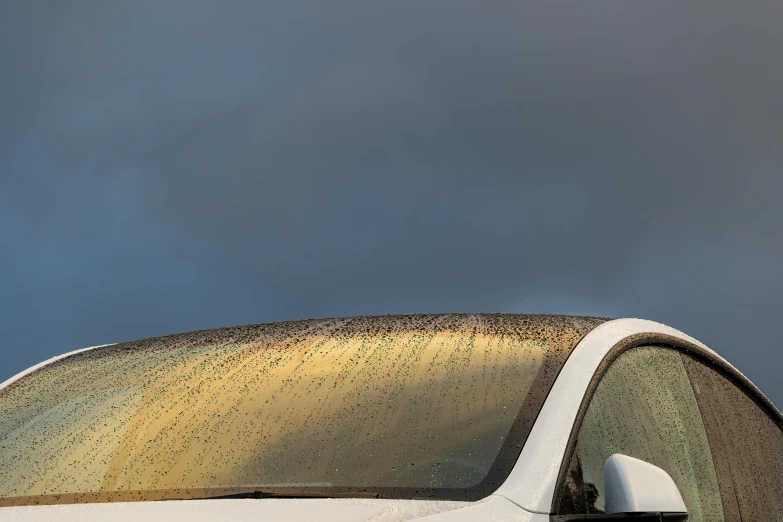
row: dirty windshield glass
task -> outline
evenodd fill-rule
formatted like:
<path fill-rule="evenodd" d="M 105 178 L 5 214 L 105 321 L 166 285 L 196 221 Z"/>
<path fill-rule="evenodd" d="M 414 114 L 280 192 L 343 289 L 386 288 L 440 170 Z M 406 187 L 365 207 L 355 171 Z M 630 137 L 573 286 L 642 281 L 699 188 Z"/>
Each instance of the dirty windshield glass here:
<path fill-rule="evenodd" d="M 354 496 L 466 499 L 482 497 L 498 487 L 510 470 L 545 395 L 571 348 L 598 320 L 583 318 L 489 315 L 448 315 L 440 316 L 395 316 L 290 322 L 191 333 L 105 347 L 73 355 L 33 373 L 0 391 L 0 505 L 122 501 L 210 497 L 240 494 Z"/>

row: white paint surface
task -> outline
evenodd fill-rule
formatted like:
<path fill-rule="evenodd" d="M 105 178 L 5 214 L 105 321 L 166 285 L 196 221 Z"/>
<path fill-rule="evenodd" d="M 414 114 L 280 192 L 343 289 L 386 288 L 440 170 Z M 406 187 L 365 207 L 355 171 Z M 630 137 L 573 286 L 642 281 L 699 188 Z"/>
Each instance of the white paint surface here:
<path fill-rule="evenodd" d="M 651 512 L 674 513 L 686 513 L 687 509 L 680 493 L 674 481 L 666 471 L 650 463 L 626 455 L 614 454 L 605 461 L 604 478 L 606 497 L 606 513 L 638 513 Z"/>
<path fill-rule="evenodd" d="M 116 522 L 157 521 L 186 522 L 245 521 L 264 522 L 268 521 L 371 522 L 401 522 L 413 520 L 425 520 L 429 522 L 460 522 L 491 521 L 540 522 L 537 518 L 500 496 L 493 495 L 478 502 L 462 502 L 415 500 L 351 499 L 231 499 L 85 504 L 7 507 L 0 508 L 0 522 L 36 522 L 54 520 L 61 522 L 88 522 L 107 521 Z"/>

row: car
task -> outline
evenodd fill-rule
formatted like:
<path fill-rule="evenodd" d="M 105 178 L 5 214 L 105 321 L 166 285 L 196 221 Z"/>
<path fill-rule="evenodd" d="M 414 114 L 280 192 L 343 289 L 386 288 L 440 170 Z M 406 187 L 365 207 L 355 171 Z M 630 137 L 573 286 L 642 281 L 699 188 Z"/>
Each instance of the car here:
<path fill-rule="evenodd" d="M 170 520 L 409 521 L 495 521 L 562 522 L 578 520 L 727 522 L 783 520 L 783 416 L 745 376 L 705 345 L 673 328 L 648 320 L 546 315 L 492 314 L 427 314 L 317 319 L 207 330 L 77 350 L 41 363 L 0 384 L 0 520 Z"/>

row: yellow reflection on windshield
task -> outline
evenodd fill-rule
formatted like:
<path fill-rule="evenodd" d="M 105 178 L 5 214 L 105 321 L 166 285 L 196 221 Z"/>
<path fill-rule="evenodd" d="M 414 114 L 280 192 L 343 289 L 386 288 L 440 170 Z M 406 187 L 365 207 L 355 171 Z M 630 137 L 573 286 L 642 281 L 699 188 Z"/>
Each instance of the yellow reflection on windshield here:
<path fill-rule="evenodd" d="M 300 486 L 462 488 L 477 484 L 487 475 L 551 347 L 543 335 L 531 336 L 524 329 L 499 332 L 480 327 L 386 329 L 341 328 L 333 322 L 256 337 L 252 340 L 228 338 L 176 343 L 144 349 L 103 349 L 52 366 L 0 395 L 0 497 L 88 492 L 166 490 L 231 487 Z"/>

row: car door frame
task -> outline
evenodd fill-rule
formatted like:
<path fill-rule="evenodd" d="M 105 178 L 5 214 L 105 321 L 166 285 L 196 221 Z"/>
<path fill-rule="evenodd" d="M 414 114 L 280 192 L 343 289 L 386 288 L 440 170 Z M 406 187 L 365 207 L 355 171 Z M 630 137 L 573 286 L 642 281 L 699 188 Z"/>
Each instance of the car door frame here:
<path fill-rule="evenodd" d="M 675 329 L 653 321 L 637 319 L 617 319 L 600 325 L 590 332 L 577 344 L 559 374 L 545 402 L 516 464 L 507 480 L 495 493 L 503 496 L 529 512 L 547 516 L 555 514 L 564 485 L 566 474 L 584 416 L 597 387 L 608 368 L 621 354 L 636 347 L 654 345 L 675 349 L 689 354 L 717 369 L 745 391 L 774 419 L 783 427 L 783 416 L 770 401 L 750 380 L 723 358 L 699 341 Z"/>

